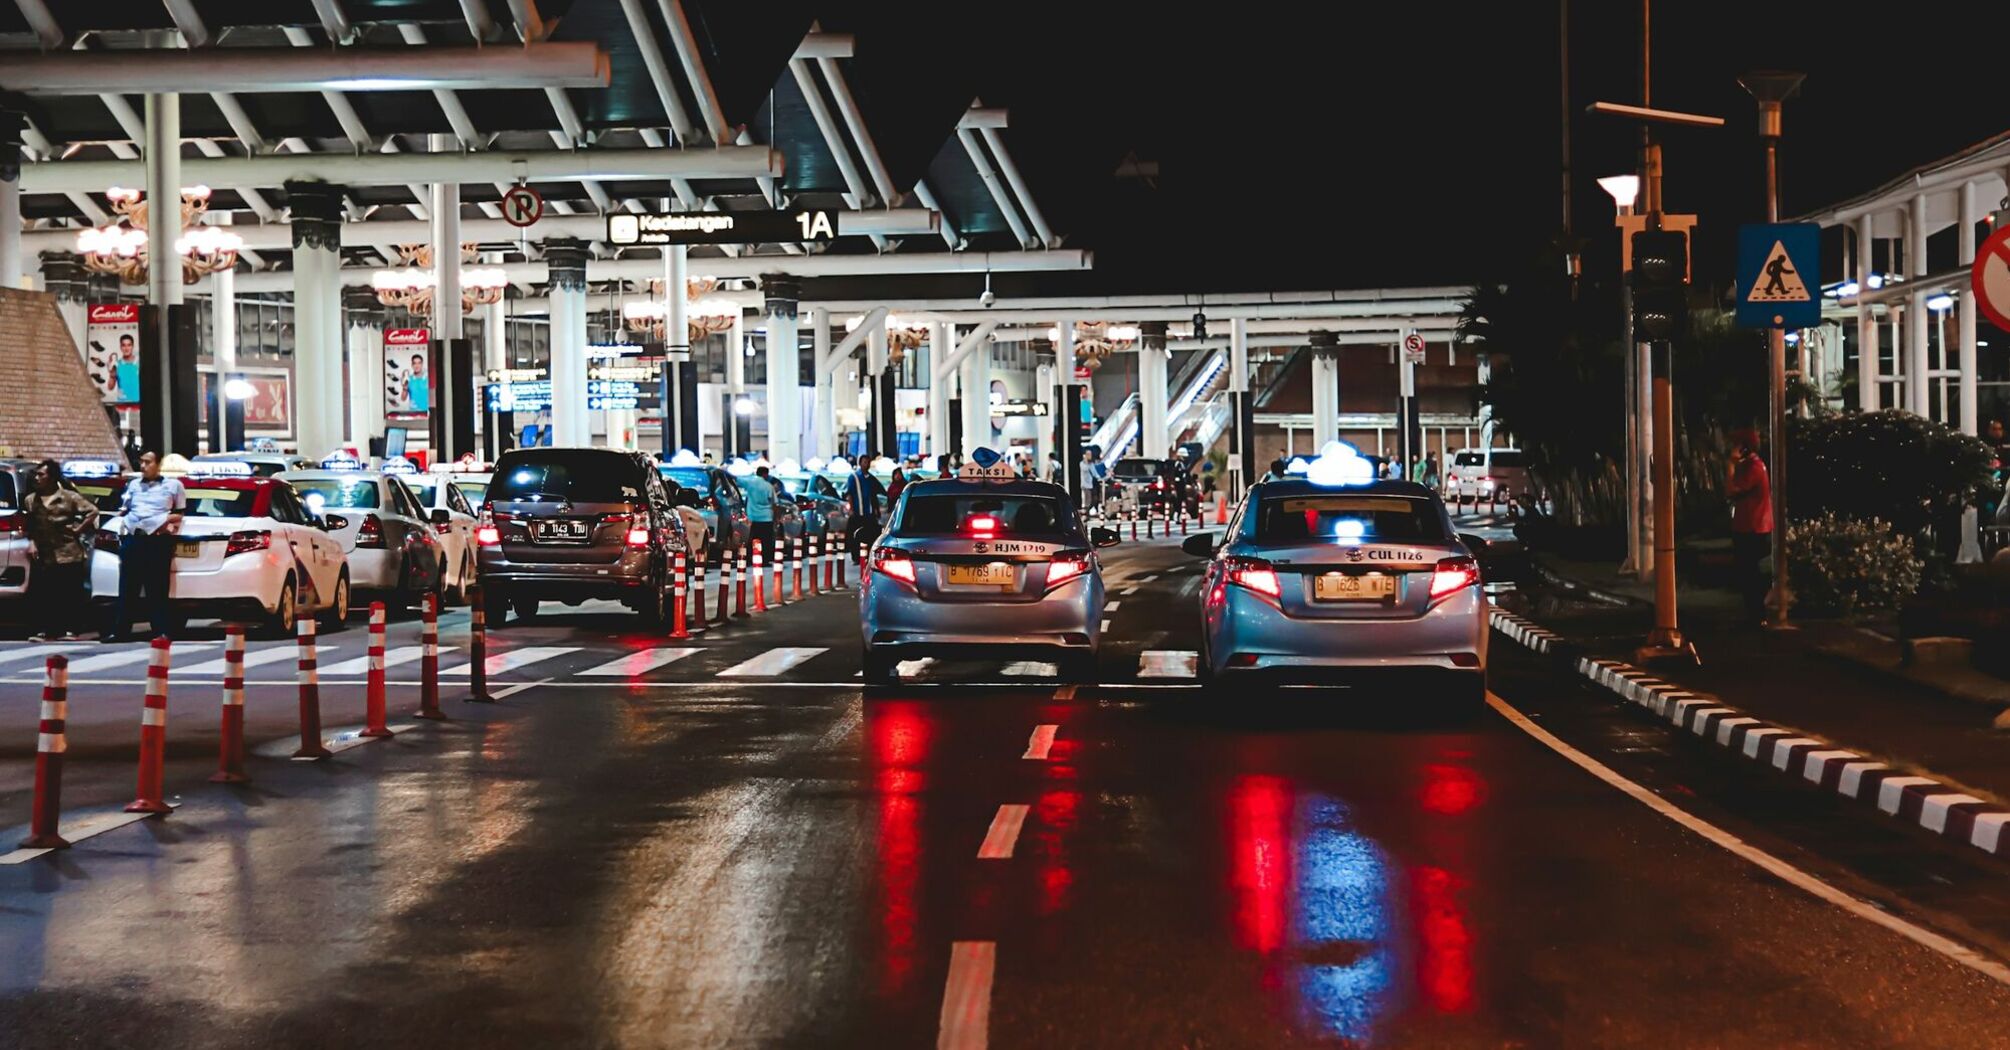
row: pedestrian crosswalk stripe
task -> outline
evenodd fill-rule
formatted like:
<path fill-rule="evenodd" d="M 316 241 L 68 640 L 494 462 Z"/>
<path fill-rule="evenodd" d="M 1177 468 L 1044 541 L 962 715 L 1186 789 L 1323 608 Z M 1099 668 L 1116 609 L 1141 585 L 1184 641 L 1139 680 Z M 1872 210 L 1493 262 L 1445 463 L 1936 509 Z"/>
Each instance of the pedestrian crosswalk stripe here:
<path fill-rule="evenodd" d="M 586 676 L 636 677 L 662 666 L 703 651 L 700 647 L 669 647 L 638 650 L 580 673 Z"/>
<path fill-rule="evenodd" d="M 0 650 L 0 663 L 16 661 L 31 658 L 41 658 L 79 649 L 98 648 L 95 643 L 32 643 L 24 646 Z"/>
<path fill-rule="evenodd" d="M 1192 678 L 1196 676 L 1197 656 L 1196 651 L 1180 650 L 1148 650 L 1140 653 L 1140 666 L 1138 678 Z"/>
<path fill-rule="evenodd" d="M 778 675 L 828 650 L 824 647 L 777 647 L 719 672 L 719 677 L 758 677 Z"/>
<path fill-rule="evenodd" d="M 370 667 L 368 654 L 321 668 L 322 675 L 366 675 Z M 384 665 L 386 669 L 419 660 L 423 655 L 423 646 L 417 645 L 388 648 L 384 657 Z"/>
<path fill-rule="evenodd" d="M 72 662 L 69 666 L 70 674 L 76 675 L 148 661 L 152 651 L 150 646 L 141 646 L 121 651 L 108 653 Z M 177 653 L 211 649 L 217 647 L 212 643 L 179 643 L 172 650 Z"/>
<path fill-rule="evenodd" d="M 1059 674 L 1059 665 L 1050 662 L 1028 661 L 1019 661 L 1006 664 L 1002 669 L 1002 674 L 1009 676 L 1053 677 Z"/>
<path fill-rule="evenodd" d="M 579 651 L 580 647 L 541 647 L 534 646 L 510 650 L 487 657 L 484 673 L 494 675 L 520 668 L 545 660 Z M 453 675 L 465 675 L 470 673 L 471 664 L 462 664 L 454 667 L 444 669 L 439 673 Z"/>
<path fill-rule="evenodd" d="M 297 659 L 298 645 L 289 643 L 285 645 L 277 645 L 245 653 L 243 667 L 248 668 Z M 175 677 L 188 676 L 222 677 L 226 671 L 225 661 L 220 658 L 182 667 L 173 667 L 170 674 Z M 333 645 L 319 645 L 316 658 L 323 653 L 340 647 Z M 338 667 L 321 668 L 323 674 L 352 673 L 339 670 Z"/>

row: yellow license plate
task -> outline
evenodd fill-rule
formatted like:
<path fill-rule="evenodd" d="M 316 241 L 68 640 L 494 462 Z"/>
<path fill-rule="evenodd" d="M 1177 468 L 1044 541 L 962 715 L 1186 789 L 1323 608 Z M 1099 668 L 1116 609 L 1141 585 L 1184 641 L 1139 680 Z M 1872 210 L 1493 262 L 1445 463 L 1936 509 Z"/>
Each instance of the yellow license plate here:
<path fill-rule="evenodd" d="M 201 556 L 201 546 L 199 542 L 181 541 L 176 544 L 176 558 L 195 559 Z"/>
<path fill-rule="evenodd" d="M 952 585 L 972 585 L 1011 586 L 1015 583 L 1013 566 L 1006 563 L 993 563 L 982 565 L 948 565 L 948 583 Z"/>
<path fill-rule="evenodd" d="M 1385 575 L 1352 575 L 1340 573 L 1326 573 L 1314 579 L 1314 598 L 1321 601 L 1379 601 L 1393 597 L 1395 590 L 1395 577 Z"/>

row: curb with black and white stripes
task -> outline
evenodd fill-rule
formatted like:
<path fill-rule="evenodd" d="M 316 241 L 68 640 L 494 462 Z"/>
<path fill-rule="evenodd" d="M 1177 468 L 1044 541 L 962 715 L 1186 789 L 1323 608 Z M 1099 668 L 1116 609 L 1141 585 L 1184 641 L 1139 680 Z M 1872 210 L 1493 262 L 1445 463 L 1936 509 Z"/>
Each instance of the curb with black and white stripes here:
<path fill-rule="evenodd" d="M 1677 728 L 1816 787 L 1877 808 L 1882 813 L 2000 857 L 2010 857 L 2010 812 L 1927 777 L 1908 774 L 1828 741 L 1756 719 L 1705 694 L 1685 689 L 1622 662 L 1575 654 L 1562 636 L 1497 607 L 1490 612 L 1493 629 L 1536 652 L 1559 657 L 1585 678 L 1664 719 Z"/>

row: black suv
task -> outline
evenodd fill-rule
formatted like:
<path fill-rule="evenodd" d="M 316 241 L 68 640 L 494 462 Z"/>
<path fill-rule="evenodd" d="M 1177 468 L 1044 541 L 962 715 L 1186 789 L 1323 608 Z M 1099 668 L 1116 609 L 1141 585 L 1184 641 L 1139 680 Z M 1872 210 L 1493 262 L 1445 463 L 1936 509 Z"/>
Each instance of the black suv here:
<path fill-rule="evenodd" d="M 508 451 L 496 462 L 476 531 L 487 624 L 501 627 L 508 609 L 513 607 L 520 619 L 534 616 L 541 598 L 575 604 L 590 598 L 614 598 L 640 613 L 651 626 L 667 622 L 674 598 L 673 556 L 688 549 L 682 523 L 653 461 L 637 453 L 608 449 L 543 447 Z"/>

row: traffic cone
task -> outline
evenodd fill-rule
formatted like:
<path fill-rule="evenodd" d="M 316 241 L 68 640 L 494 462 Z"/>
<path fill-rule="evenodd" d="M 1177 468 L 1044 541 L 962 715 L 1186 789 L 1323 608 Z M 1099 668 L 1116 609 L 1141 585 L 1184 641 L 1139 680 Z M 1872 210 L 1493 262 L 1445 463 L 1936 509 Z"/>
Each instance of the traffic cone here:
<path fill-rule="evenodd" d="M 1227 522 L 1227 512 L 1225 495 L 1217 494 L 1216 499 L 1216 507 L 1215 524 L 1224 526 Z"/>
<path fill-rule="evenodd" d="M 321 719 L 318 692 L 318 667 L 316 659 L 315 623 L 311 617 L 302 617 L 297 622 L 298 669 L 297 673 L 300 726 L 300 747 L 293 753 L 292 758 L 317 760 L 329 757 L 333 753 L 324 746 L 321 736 Z"/>
<path fill-rule="evenodd" d="M 766 611 L 763 543 L 755 539 L 752 543 L 752 579 L 754 599 L 753 613 L 761 613 Z"/>
<path fill-rule="evenodd" d="M 495 700 L 489 693 L 486 682 L 486 627 L 484 610 L 478 592 L 471 619 L 470 650 L 470 694 L 465 700 L 469 702 L 491 703 Z"/>
<path fill-rule="evenodd" d="M 45 668 L 45 683 L 41 703 L 30 836 L 19 844 L 22 849 L 62 849 L 71 845 L 58 834 L 62 772 L 66 743 L 68 660 L 63 654 L 47 657 Z"/>
<path fill-rule="evenodd" d="M 243 723 L 244 707 L 243 663 L 244 659 L 244 633 L 241 625 L 226 626 L 225 670 L 223 687 L 218 771 L 209 777 L 209 781 L 220 783 L 241 783 L 250 780 L 244 769 L 245 747 Z"/>
<path fill-rule="evenodd" d="M 385 656 L 386 608 L 383 602 L 373 602 L 370 607 L 366 681 L 366 725 L 360 735 L 366 737 L 388 737 L 393 735 L 387 725 Z"/>
<path fill-rule="evenodd" d="M 126 812 L 161 814 L 172 812 L 163 797 L 165 731 L 167 711 L 167 680 L 170 656 L 170 641 L 164 637 L 156 637 L 151 644 L 142 721 L 138 781 L 136 799 L 125 808 Z"/>
<path fill-rule="evenodd" d="M 414 717 L 430 720 L 447 720 L 439 705 L 438 654 L 438 596 L 430 593 L 424 597 L 423 606 L 420 709 Z M 474 604 L 479 605 L 478 595 Z"/>
<path fill-rule="evenodd" d="M 674 554 L 673 570 L 674 574 L 673 588 L 674 600 L 670 637 L 677 639 L 686 639 L 690 637 L 687 625 L 687 576 L 686 555 L 681 552 Z"/>

